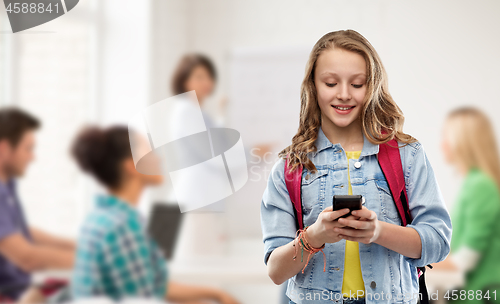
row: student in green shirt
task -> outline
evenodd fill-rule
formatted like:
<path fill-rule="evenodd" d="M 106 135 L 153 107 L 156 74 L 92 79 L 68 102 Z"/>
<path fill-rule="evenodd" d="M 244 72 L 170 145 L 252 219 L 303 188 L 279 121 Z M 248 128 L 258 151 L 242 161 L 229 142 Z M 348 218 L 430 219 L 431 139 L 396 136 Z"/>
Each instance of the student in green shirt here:
<path fill-rule="evenodd" d="M 474 108 L 464 107 L 455 110 L 449 114 L 445 124 L 442 148 L 447 162 L 453 165 L 465 177 L 452 213 L 452 219 L 453 231 L 451 245 L 451 255 L 444 261 L 436 265 L 439 269 L 459 270 L 465 272 L 465 285 L 462 292 L 456 291 L 454 296 L 451 292 L 447 295 L 462 303 L 496 303 L 500 301 L 500 195 L 499 191 L 500 179 L 500 161 L 493 129 L 486 115 Z"/>

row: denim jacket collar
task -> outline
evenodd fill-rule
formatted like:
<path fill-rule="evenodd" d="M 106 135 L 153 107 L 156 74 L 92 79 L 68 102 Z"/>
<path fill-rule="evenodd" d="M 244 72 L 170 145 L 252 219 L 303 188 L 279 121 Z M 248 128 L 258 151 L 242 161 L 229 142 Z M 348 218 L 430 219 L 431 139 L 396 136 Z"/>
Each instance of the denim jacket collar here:
<path fill-rule="evenodd" d="M 341 145 L 339 143 L 335 144 L 331 143 L 324 133 L 320 126 L 318 133 L 318 137 L 315 143 L 317 149 L 314 155 L 315 155 L 325 149 L 332 147 L 336 151 L 342 149 Z M 379 146 L 372 143 L 368 140 L 364 134 L 363 135 L 364 140 L 363 147 L 361 153 L 360 158 L 366 156 L 378 154 L 379 150 Z"/>

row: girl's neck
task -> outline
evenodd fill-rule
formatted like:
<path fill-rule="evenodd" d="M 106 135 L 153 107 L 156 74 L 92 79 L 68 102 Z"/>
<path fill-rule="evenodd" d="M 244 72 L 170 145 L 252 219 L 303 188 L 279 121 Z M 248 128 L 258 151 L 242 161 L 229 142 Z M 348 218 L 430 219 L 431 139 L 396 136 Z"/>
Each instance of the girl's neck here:
<path fill-rule="evenodd" d="M 321 126 L 323 131 L 325 135 L 333 145 L 339 143 L 343 147 L 345 151 L 361 151 L 363 146 L 364 140 L 360 120 L 358 119 L 352 122 L 349 126 L 343 127 L 338 127 L 326 117 L 323 116 Z"/>
<path fill-rule="evenodd" d="M 123 182 L 119 188 L 115 189 L 109 189 L 110 194 L 111 194 L 123 201 L 134 207 L 138 204 L 141 195 L 144 188 L 143 184 L 140 180 L 136 179 L 131 179 L 133 180 L 128 180 Z"/>

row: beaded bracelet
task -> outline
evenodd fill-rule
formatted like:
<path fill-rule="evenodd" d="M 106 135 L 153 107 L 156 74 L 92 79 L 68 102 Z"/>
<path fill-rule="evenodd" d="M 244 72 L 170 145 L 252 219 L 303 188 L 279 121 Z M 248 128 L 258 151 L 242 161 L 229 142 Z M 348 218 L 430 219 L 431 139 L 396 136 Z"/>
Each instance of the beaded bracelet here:
<path fill-rule="evenodd" d="M 326 258 L 325 254 L 322 249 L 326 248 L 324 243 L 321 247 L 317 248 L 312 247 L 309 243 L 306 236 L 306 231 L 309 226 L 307 226 L 303 229 L 300 229 L 297 231 L 293 246 L 295 247 L 295 254 L 293 258 L 293 260 L 295 260 L 297 256 L 297 250 L 296 241 L 299 241 L 301 246 L 301 262 L 303 262 L 303 253 L 305 249 L 309 254 L 305 265 L 303 269 L 302 268 L 302 273 L 304 273 L 304 270 L 308 264 L 309 261 L 312 254 L 316 253 L 320 251 L 323 253 L 324 267 L 324 273 L 326 270 Z"/>

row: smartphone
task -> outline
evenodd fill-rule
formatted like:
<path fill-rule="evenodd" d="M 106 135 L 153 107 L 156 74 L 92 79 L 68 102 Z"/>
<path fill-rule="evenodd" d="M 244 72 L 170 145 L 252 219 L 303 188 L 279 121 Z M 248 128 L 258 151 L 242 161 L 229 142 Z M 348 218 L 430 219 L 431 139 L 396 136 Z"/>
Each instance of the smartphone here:
<path fill-rule="evenodd" d="M 350 212 L 342 216 L 340 216 L 344 218 L 349 216 L 353 210 L 358 210 L 362 209 L 363 198 L 362 195 L 335 195 L 334 194 L 332 203 L 333 209 L 334 211 L 343 209 L 347 208 L 351 211 Z"/>

